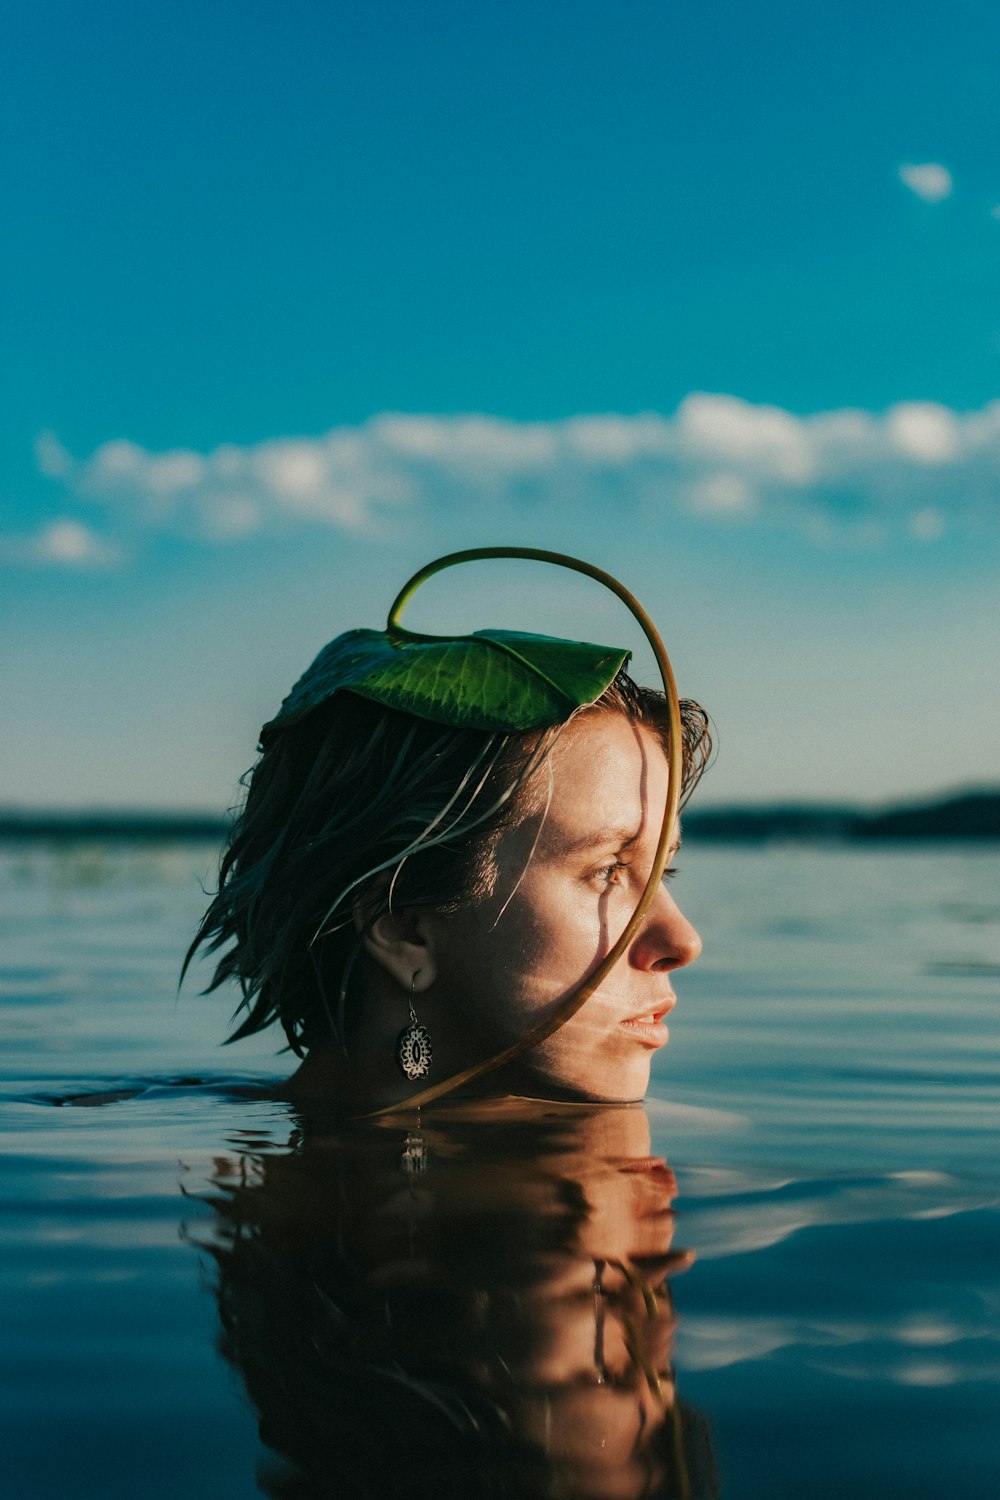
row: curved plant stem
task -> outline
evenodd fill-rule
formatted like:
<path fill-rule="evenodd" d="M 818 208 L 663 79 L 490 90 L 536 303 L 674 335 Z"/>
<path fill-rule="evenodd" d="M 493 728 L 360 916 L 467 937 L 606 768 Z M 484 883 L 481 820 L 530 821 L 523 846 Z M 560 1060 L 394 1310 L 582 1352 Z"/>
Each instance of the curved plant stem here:
<path fill-rule="evenodd" d="M 577 1012 L 602 983 L 629 946 L 655 896 L 663 876 L 680 801 L 682 773 L 682 730 L 676 685 L 667 653 L 650 617 L 631 593 L 612 575 L 588 563 L 557 553 L 536 548 L 476 548 L 448 554 L 424 566 L 402 587 L 389 612 L 387 630 L 402 630 L 399 620 L 405 606 L 420 585 L 438 573 L 458 564 L 483 560 L 520 559 L 544 562 L 579 572 L 603 584 L 623 602 L 639 624 L 654 653 L 668 705 L 669 735 L 667 751 L 668 781 L 664 815 L 650 874 L 637 906 L 621 935 L 590 975 L 552 1013 L 507 1048 L 406 1099 L 372 1112 L 367 1118 L 376 1118 L 421 1107 L 516 1059 L 554 1033 Z"/>

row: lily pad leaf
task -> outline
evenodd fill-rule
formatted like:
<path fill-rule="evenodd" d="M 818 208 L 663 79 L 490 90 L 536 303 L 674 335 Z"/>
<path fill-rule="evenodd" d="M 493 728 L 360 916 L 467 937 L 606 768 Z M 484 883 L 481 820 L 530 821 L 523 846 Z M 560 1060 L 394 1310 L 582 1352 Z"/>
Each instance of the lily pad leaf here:
<path fill-rule="evenodd" d="M 342 690 L 428 720 L 451 726 L 510 732 L 546 727 L 565 720 L 574 709 L 593 703 L 613 680 L 630 655 L 628 650 L 519 632 L 486 630 L 459 637 L 418 636 L 397 627 L 389 631 L 358 629 L 344 633 L 326 646 L 287 696 L 278 714 L 262 729 L 261 738 L 298 721 Z"/>

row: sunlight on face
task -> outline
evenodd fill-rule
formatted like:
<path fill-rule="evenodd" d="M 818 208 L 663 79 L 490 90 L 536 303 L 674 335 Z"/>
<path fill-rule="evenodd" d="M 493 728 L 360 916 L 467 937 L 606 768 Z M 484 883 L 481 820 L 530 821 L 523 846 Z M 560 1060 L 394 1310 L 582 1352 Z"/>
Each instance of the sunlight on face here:
<path fill-rule="evenodd" d="M 510 1044 L 561 1004 L 609 951 L 632 915 L 651 870 L 666 800 L 668 774 L 664 750 L 653 732 L 613 713 L 582 714 L 560 737 L 547 764 L 535 774 L 545 807 L 502 837 L 497 856 L 498 877 L 492 897 L 455 915 L 431 918 L 437 971 L 435 1000 L 456 1052 L 477 1056 Z M 595 1099 L 639 1099 L 645 1094 L 652 1054 L 668 1040 L 663 1019 L 676 1003 L 670 973 L 698 955 L 701 941 L 664 887 L 658 891 L 626 953 L 581 1011 L 503 1076 L 508 1088 L 553 1087 Z"/>

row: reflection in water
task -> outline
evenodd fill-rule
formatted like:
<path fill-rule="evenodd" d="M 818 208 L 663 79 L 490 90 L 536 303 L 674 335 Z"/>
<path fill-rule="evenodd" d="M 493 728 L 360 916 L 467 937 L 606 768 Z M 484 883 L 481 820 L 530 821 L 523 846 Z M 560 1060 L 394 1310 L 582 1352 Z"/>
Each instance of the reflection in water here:
<path fill-rule="evenodd" d="M 706 1422 L 677 1398 L 671 1359 L 675 1315 L 667 1278 L 688 1265 L 691 1255 L 672 1249 L 674 1178 L 664 1161 L 649 1156 L 648 1120 L 640 1107 L 497 1106 L 435 1112 L 417 1128 L 302 1125 L 286 1153 L 263 1152 L 252 1140 L 234 1141 L 236 1155 L 218 1160 L 211 1191 L 212 1224 L 198 1235 L 215 1260 L 222 1353 L 240 1372 L 259 1417 L 260 1438 L 276 1457 L 261 1468 L 261 1489 L 274 1497 L 364 1496 L 559 1497 L 600 1500 L 711 1495 L 717 1490 Z"/>

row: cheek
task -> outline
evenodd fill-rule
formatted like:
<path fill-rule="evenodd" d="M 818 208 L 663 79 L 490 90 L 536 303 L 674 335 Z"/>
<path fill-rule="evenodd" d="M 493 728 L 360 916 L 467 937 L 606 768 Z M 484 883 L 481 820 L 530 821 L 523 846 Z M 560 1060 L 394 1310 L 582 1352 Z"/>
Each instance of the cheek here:
<path fill-rule="evenodd" d="M 497 925 L 495 932 L 502 939 L 506 928 L 506 938 L 531 964 L 589 963 L 614 921 L 610 911 L 614 903 L 608 897 L 578 881 L 541 881 L 521 889 Z"/>
<path fill-rule="evenodd" d="M 610 946 L 618 917 L 615 892 L 604 894 L 577 880 L 548 878 L 541 871 L 535 880 L 526 877 L 505 910 L 502 881 L 497 898 L 447 921 L 440 931 L 439 972 L 445 991 L 476 996 L 480 1025 L 490 1020 L 517 1033 L 539 1008 L 557 1002 L 582 979 Z M 586 1008 L 588 1017 L 574 1018 L 543 1046 L 578 1049 L 585 1040 L 593 1044 L 594 1021 L 603 1020 L 600 997 L 595 996 Z"/>
<path fill-rule="evenodd" d="M 502 933 L 503 921 L 497 929 L 498 942 L 490 957 L 498 976 L 505 976 L 512 1001 L 530 1009 L 560 1000 L 582 980 L 592 967 L 600 951 L 599 926 L 592 913 L 589 920 L 576 920 L 566 912 L 545 913 L 533 910 L 511 925 L 507 933 Z"/>
<path fill-rule="evenodd" d="M 596 898 L 588 904 L 580 901 L 576 893 L 568 889 L 554 890 L 551 883 L 524 881 L 505 907 L 503 893 L 466 916 L 447 934 L 446 945 L 450 961 L 457 967 L 468 960 L 481 971 L 488 968 L 491 974 L 534 974 L 557 965 L 579 950 L 582 941 L 593 940 L 600 927 Z"/>

